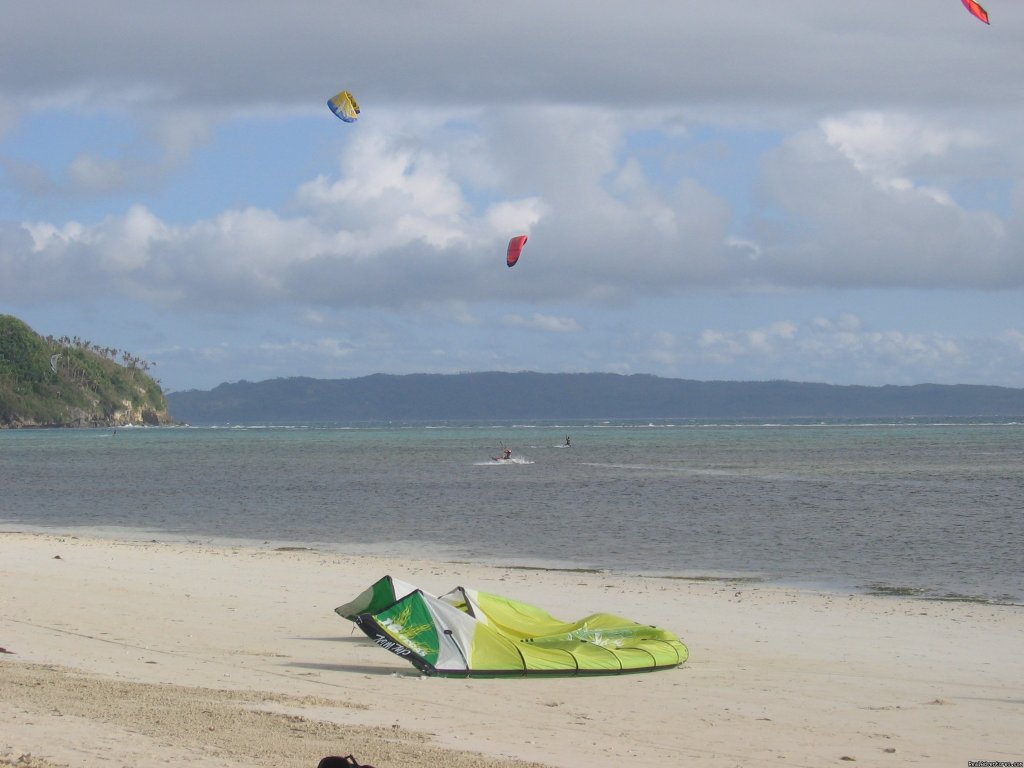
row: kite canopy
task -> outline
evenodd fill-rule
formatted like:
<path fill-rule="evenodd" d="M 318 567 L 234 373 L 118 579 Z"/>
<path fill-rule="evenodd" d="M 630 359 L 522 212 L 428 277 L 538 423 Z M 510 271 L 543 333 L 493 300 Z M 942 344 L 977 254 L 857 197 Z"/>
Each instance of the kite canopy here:
<path fill-rule="evenodd" d="M 972 14 L 980 20 L 989 25 L 989 17 L 987 12 L 979 3 L 974 0 L 962 0 L 963 4 L 971 14 Z"/>
<path fill-rule="evenodd" d="M 460 587 L 438 598 L 416 589 L 382 609 L 358 614 L 353 621 L 378 645 L 408 661 L 426 675 L 449 677 L 562 675 L 602 675 L 670 669 L 686 661 L 689 650 L 672 632 L 607 613 L 596 613 L 574 622 L 565 622 L 551 616 L 540 608 L 501 596 Z M 335 610 L 344 616 L 368 594 L 386 597 L 387 588 L 397 582 L 386 576 L 354 601 Z"/>
<path fill-rule="evenodd" d="M 375 613 L 389 606 L 399 599 L 415 591 L 416 587 L 387 575 L 377 581 L 350 602 L 336 608 L 334 612 L 351 621 L 355 621 L 358 615 L 364 613 Z"/>
<path fill-rule="evenodd" d="M 526 235 L 520 235 L 512 238 L 509 242 L 507 250 L 507 257 L 506 262 L 508 267 L 513 267 L 517 262 L 520 256 L 524 246 L 528 238 Z"/>
<path fill-rule="evenodd" d="M 349 91 L 345 90 L 340 92 L 328 101 L 327 105 L 335 115 L 345 122 L 355 122 L 358 118 L 360 111 L 358 103 Z"/>

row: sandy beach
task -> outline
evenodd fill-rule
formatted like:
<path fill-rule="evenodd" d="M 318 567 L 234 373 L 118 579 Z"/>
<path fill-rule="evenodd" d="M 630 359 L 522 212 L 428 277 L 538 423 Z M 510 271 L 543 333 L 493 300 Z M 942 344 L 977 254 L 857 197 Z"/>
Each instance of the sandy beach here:
<path fill-rule="evenodd" d="M 0 538 L 0 766 L 156 766 L 313 768 L 325 754 L 349 755 L 378 768 L 540 766 L 819 766 L 833 764 L 966 766 L 969 761 L 1024 761 L 1024 607 L 812 592 L 751 582 L 702 581 L 349 556 L 322 552 L 161 540 L 132 542 L 10 531 Z M 690 660 L 675 670 L 600 678 L 466 680 L 421 677 L 408 663 L 378 648 L 332 610 L 387 573 L 439 594 L 461 584 L 531 602 L 566 620 L 603 610 L 673 630 L 689 646 Z"/>

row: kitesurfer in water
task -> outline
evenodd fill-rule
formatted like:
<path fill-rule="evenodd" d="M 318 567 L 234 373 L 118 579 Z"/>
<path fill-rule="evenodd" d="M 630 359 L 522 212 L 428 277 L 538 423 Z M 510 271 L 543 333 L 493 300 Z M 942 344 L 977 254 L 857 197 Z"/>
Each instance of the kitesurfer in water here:
<path fill-rule="evenodd" d="M 512 453 L 512 449 L 505 448 L 503 450 L 502 459 L 507 461 L 511 459 Z"/>
<path fill-rule="evenodd" d="M 571 447 L 571 442 L 570 437 L 568 434 L 565 439 L 565 447 Z"/>

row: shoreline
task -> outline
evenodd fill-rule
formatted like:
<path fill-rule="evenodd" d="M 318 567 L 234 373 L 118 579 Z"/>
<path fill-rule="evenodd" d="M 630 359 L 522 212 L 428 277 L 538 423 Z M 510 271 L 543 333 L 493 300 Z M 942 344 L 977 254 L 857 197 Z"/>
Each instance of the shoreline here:
<path fill-rule="evenodd" d="M 653 571 L 579 564 L 568 561 L 531 560 L 525 557 L 515 558 L 468 560 L 464 553 L 446 553 L 441 546 L 431 545 L 421 559 L 453 566 L 472 565 L 498 569 L 562 573 L 584 573 L 632 578 L 730 585 L 756 585 L 767 588 L 786 589 L 844 597 L 851 595 L 906 599 L 924 602 L 953 602 L 1024 608 L 1024 602 L 1007 595 L 997 598 L 954 592 L 933 592 L 921 587 L 886 583 L 858 584 L 836 580 L 816 580 L 776 577 L 760 572 L 737 570 L 733 572 L 686 571 L 682 572 Z M 239 538 L 191 533 L 175 533 L 162 530 L 112 527 L 76 527 L 0 522 L 0 535 L 36 535 L 127 543 L 170 543 L 183 545 L 318 553 L 325 556 L 344 555 L 344 544 L 278 539 Z M 401 559 L 405 553 L 394 554 L 394 543 L 362 543 L 358 545 L 370 558 Z M 401 542 L 401 549 L 407 549 L 408 542 Z"/>
<path fill-rule="evenodd" d="M 439 764 L 478 768 L 676 765 L 822 765 L 850 758 L 868 764 L 1024 759 L 1018 724 L 1024 700 L 1024 608 L 1014 606 L 810 591 L 765 583 L 691 580 L 597 572 L 351 555 L 302 548 L 211 544 L 172 540 L 133 541 L 5 530 L 0 535 L 0 653 L 0 764 L 92 766 L 113 763 L 145 767 L 186 760 L 196 766 L 313 766 L 325 754 L 349 754 L 378 768 Z M 378 648 L 332 611 L 387 573 L 438 594 L 461 584 L 531 602 L 566 620 L 603 610 L 670 629 L 687 645 L 691 659 L 674 670 L 593 678 L 482 680 L 423 678 L 407 663 Z"/>

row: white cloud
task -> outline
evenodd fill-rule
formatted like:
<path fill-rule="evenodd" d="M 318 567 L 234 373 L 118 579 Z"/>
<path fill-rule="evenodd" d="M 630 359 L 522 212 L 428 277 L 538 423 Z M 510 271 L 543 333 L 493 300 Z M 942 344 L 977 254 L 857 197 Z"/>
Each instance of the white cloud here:
<path fill-rule="evenodd" d="M 297 191 L 297 202 L 326 226 L 341 226 L 355 235 L 351 246 L 362 251 L 378 251 L 420 240 L 433 248 L 450 247 L 467 241 L 467 218 L 471 212 L 458 184 L 448 173 L 446 158 L 424 149 L 412 149 L 399 145 L 378 134 L 370 134 L 357 140 L 351 152 L 345 154 L 339 179 L 332 181 L 323 175 L 305 184 Z"/>
<path fill-rule="evenodd" d="M 538 181 L 544 195 L 499 197 L 480 207 L 471 201 L 443 148 L 366 131 L 346 148 L 337 177 L 320 176 L 298 187 L 292 216 L 258 208 L 232 209 L 187 225 L 170 225 L 137 205 L 123 215 L 73 229 L 58 224 L 34 223 L 35 250 L 54 260 L 73 257 L 75 269 L 94 272 L 86 277 L 114 282 L 130 296 L 148 292 L 184 304 L 203 304 L 215 292 L 227 307 L 268 301 L 291 302 L 395 304 L 497 296 L 513 288 L 524 296 L 594 300 L 604 297 L 632 298 L 638 290 L 670 291 L 681 282 L 724 280 L 720 254 L 728 215 L 725 204 L 689 179 L 663 195 L 628 161 L 620 165 L 614 154 L 624 139 L 621 126 L 608 125 L 601 139 L 586 142 L 597 155 L 584 151 L 572 133 L 563 133 L 560 156 L 577 158 L 555 175 L 545 166 Z M 509 235 L 530 230 L 531 241 L 514 279 L 493 280 L 493 266 L 500 264 Z M 494 191 L 515 186 L 523 170 L 509 168 L 493 181 Z M 582 125 L 593 117 L 586 109 L 575 116 L 561 109 L 559 119 Z M 22 284 L 40 283 L 41 275 L 22 263 Z M 619 169 L 607 189 L 596 169 Z M 37 236 L 42 231 L 61 232 L 61 241 Z M 495 157 L 507 154 L 502 145 L 485 147 Z M 94 184 L 100 184 L 101 168 L 93 163 Z M 510 138 L 496 131 L 496 142 Z"/>
<path fill-rule="evenodd" d="M 789 321 L 778 321 L 766 327 L 742 331 L 727 332 L 711 329 L 704 330 L 700 335 L 698 344 L 703 354 L 718 362 L 730 362 L 738 358 L 747 356 L 772 357 L 780 354 L 780 350 L 793 342 L 797 335 L 797 326 Z"/>
<path fill-rule="evenodd" d="M 999 338 L 1003 341 L 1014 347 L 1019 354 L 1024 355 L 1024 332 L 1012 329 L 1003 332 Z"/>
<path fill-rule="evenodd" d="M 122 188 L 126 183 L 128 174 L 121 164 L 115 161 L 87 154 L 80 154 L 70 164 L 68 170 L 70 181 L 73 187 L 92 193 L 98 192 L 103 193 Z"/>
<path fill-rule="evenodd" d="M 56 250 L 73 242 L 85 240 L 86 230 L 79 222 L 69 222 L 62 227 L 58 227 L 52 224 L 43 222 L 25 223 L 22 228 L 29 234 L 31 241 L 30 254 L 39 254 L 49 250 Z"/>
<path fill-rule="evenodd" d="M 831 119 L 795 134 L 766 154 L 757 210 L 785 212 L 786 218 L 753 216 L 752 237 L 736 234 L 736 206 L 691 177 L 669 181 L 651 176 L 628 147 L 631 136 L 625 121 L 565 107 L 538 110 L 525 118 L 503 111 L 453 125 L 438 115 L 423 129 L 411 124 L 392 135 L 370 127 L 345 144 L 336 175 L 320 175 L 298 186 L 288 212 L 251 207 L 227 210 L 189 224 L 171 225 L 139 204 L 95 224 L 33 223 L 33 253 L 46 257 L 36 265 L 73 267 L 85 282 L 108 282 L 128 296 L 145 296 L 180 305 L 204 305 L 215 295 L 221 306 L 238 310 L 270 302 L 286 304 L 401 306 L 503 298 L 619 304 L 707 287 L 739 289 L 894 286 L 1006 287 L 1024 285 L 1024 262 L 1015 256 L 1010 227 L 993 214 L 968 211 L 918 185 L 877 184 L 879 168 L 910 169 L 915 157 L 955 152 L 966 142 L 957 133 L 896 117 L 896 138 L 876 140 L 890 120 L 879 114 Z M 121 168 L 83 158 L 78 178 L 97 188 L 119 184 Z M 19 293 L 44 285 L 44 273 L 21 253 L 0 254 L 20 277 Z M 515 272 L 496 277 L 509 235 L 528 230 L 531 242 Z M 459 173 L 467 166 L 496 168 L 489 190 L 481 190 Z M 468 142 L 451 140 L 451 132 L 477 136 L 470 144 L 480 161 L 455 160 L 452 153 Z M 46 284 L 48 296 L 62 287 Z"/>
<path fill-rule="evenodd" d="M 515 201 L 502 201 L 488 207 L 486 215 L 486 222 L 491 231 L 506 233 L 528 233 L 543 217 L 547 209 L 539 198 L 529 198 Z"/>
<path fill-rule="evenodd" d="M 979 354 L 986 356 L 991 353 L 988 343 L 973 351 L 968 340 L 954 338 L 938 333 L 914 333 L 896 330 L 876 330 L 864 327 L 863 321 L 851 314 L 843 314 L 834 319 L 818 317 L 801 324 L 788 321 L 778 321 L 764 327 L 732 331 L 705 329 L 696 340 L 702 358 L 717 365 L 739 365 L 746 369 L 786 371 L 786 378 L 843 381 L 837 378 L 837 371 L 857 372 L 862 381 L 871 382 L 878 380 L 905 383 L 901 370 L 914 370 L 919 380 L 950 381 L 950 376 L 958 374 L 969 380 L 972 366 L 977 364 Z M 1003 339 L 1012 345 L 1014 338 L 1005 335 Z"/>
<path fill-rule="evenodd" d="M 571 318 L 553 316 L 536 313 L 529 317 L 524 317 L 517 315 L 506 315 L 502 320 L 503 325 L 550 333 L 573 333 L 581 331 L 581 327 L 577 321 Z"/>
<path fill-rule="evenodd" d="M 286 354 L 303 356 L 310 354 L 318 357 L 331 358 L 345 358 L 351 355 L 354 347 L 348 341 L 335 338 L 323 337 L 307 342 L 294 340 L 287 342 L 264 342 L 259 345 L 261 352 L 277 355 Z"/>
<path fill-rule="evenodd" d="M 971 149 L 985 145 L 985 139 L 974 130 L 952 129 L 927 123 L 906 114 L 874 111 L 827 117 L 821 120 L 820 125 L 827 142 L 849 160 L 855 169 L 870 178 L 880 187 L 897 191 L 910 190 L 917 186 L 906 174 L 924 163 L 949 157 L 956 149 Z M 949 196 L 942 191 L 924 187 L 923 191 L 941 203 L 952 204 Z"/>
<path fill-rule="evenodd" d="M 922 151 L 909 149 L 917 137 L 943 133 L 917 125 L 917 130 L 904 130 L 902 139 L 877 147 L 853 130 L 860 140 L 845 139 L 842 149 L 820 129 L 799 132 L 766 155 L 760 191 L 768 210 L 784 212 L 785 220 L 763 219 L 756 224 L 765 255 L 758 263 L 758 275 L 773 285 L 842 287 L 957 287 L 996 288 L 1024 286 L 1024 263 L 1014 256 L 1015 246 L 1008 223 L 992 213 L 971 211 L 954 203 L 952 192 L 899 175 L 897 171 L 909 172 L 913 155 L 919 157 Z M 927 153 L 944 149 L 953 152 L 959 143 L 949 137 L 924 142 Z"/>

